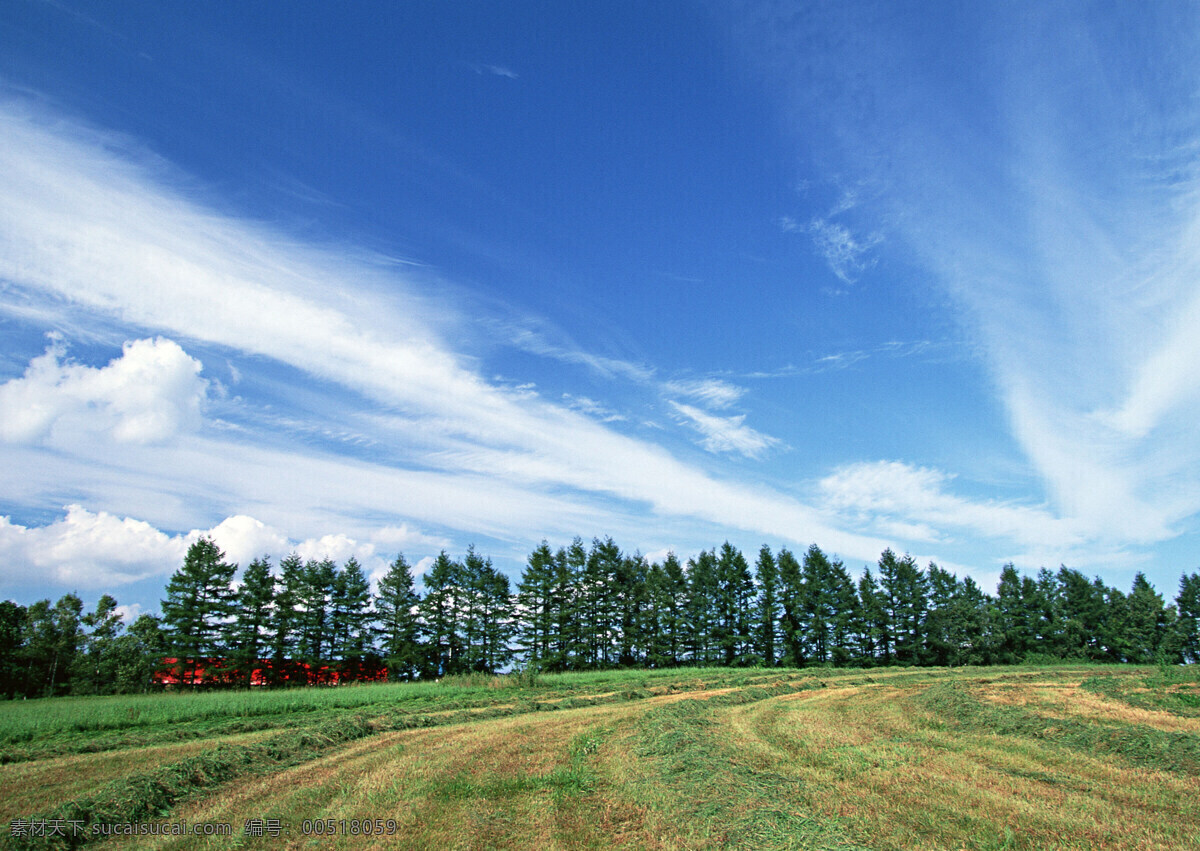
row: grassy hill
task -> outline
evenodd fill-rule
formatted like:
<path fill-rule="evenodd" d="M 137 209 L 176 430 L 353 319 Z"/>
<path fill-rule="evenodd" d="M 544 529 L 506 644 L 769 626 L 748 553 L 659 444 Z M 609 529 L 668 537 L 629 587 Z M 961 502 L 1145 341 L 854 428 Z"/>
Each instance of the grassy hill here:
<path fill-rule="evenodd" d="M 1200 682 L 1195 671 L 1125 667 L 1057 666 L 983 669 L 771 670 L 692 669 L 525 677 L 470 677 L 427 683 L 298 690 L 65 699 L 0 704 L 0 812 L 7 847 L 288 848 L 1200 848 Z M 97 835 L 98 825 L 127 824 L 230 826 L 230 836 Z"/>

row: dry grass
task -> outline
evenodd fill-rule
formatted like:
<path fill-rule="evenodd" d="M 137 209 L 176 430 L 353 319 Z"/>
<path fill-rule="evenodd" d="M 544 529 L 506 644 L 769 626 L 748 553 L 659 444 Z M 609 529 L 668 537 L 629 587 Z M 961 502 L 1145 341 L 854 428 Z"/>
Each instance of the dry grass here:
<path fill-rule="evenodd" d="M 776 699 L 726 711 L 732 746 L 760 771 L 784 774 L 795 781 L 798 799 L 826 817 L 840 817 L 858 840 L 875 848 L 1194 848 L 1200 836 L 1200 782 L 1196 778 L 1130 766 L 1069 752 L 1037 740 L 967 734 L 948 729 L 909 698 L 919 690 L 880 688 L 868 691 L 837 690 L 792 700 Z M 1006 686 L 1008 694 L 1038 685 Z M 1068 698 L 1082 693 L 1067 689 Z"/>
<path fill-rule="evenodd" d="M 198 739 L 182 743 L 59 757 L 34 761 L 0 765 L 0 820 L 5 824 L 18 817 L 26 817 L 50 809 L 62 802 L 89 792 L 99 785 L 127 775 L 133 769 L 143 771 L 173 762 L 215 747 L 219 743 L 235 744 L 256 741 L 272 735 L 277 731 L 262 731 L 211 739 Z"/>
<path fill-rule="evenodd" d="M 979 697 L 997 704 L 1022 707 L 1050 719 L 1084 718 L 1107 723 L 1143 725 L 1168 732 L 1200 733 L 1200 718 L 1183 717 L 1169 712 L 1138 707 L 1081 689 L 1077 682 L 1041 682 L 1024 685 L 996 684 L 974 691 Z M 1145 694 L 1149 690 L 1137 690 Z"/>
<path fill-rule="evenodd" d="M 1193 770 L 1089 753 L 1033 731 L 1006 734 L 950 716 L 927 698 L 950 682 L 987 706 L 1056 724 L 1093 724 L 1105 730 L 1150 729 L 1178 737 L 1196 734 L 1198 720 L 1129 705 L 1078 687 L 1091 670 L 1067 670 L 772 672 L 694 676 L 682 671 L 653 683 L 631 673 L 627 685 L 580 678 L 579 687 L 554 694 L 514 692 L 515 704 L 534 699 L 546 710 L 564 696 L 615 700 L 601 705 L 474 719 L 435 727 L 378 733 L 322 751 L 307 762 L 196 791 L 198 796 L 180 803 L 164 819 L 232 823 L 234 838 L 160 837 L 110 841 L 105 847 L 192 849 L 226 847 L 365 849 L 847 848 L 996 849 L 1002 848 L 1161 849 L 1200 847 L 1200 779 Z M 211 740 L 0 767 L 0 782 L 15 814 L 27 815 L 57 796 L 77 795 L 102 781 L 212 747 Z M 395 832 L 386 836 L 304 835 L 304 821 L 392 820 Z M 248 818 L 277 818 L 290 829 L 279 839 L 243 837 L 241 828 Z"/>

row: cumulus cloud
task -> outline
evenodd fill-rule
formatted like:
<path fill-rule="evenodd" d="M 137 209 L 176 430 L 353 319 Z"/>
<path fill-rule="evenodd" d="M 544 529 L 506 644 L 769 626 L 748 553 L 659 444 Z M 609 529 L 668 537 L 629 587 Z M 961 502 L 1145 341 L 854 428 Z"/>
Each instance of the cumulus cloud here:
<path fill-rule="evenodd" d="M 70 505 L 65 517 L 44 526 L 30 528 L 12 523 L 8 517 L 0 517 L 0 559 L 9 571 L 18 571 L 20 579 L 33 580 L 43 571 L 53 583 L 61 586 L 105 590 L 162 573 L 166 567 L 180 563 L 187 546 L 181 538 L 169 536 L 143 521 L 117 517 L 104 512 L 93 513 L 77 505 Z"/>
<path fill-rule="evenodd" d="M 206 532 L 194 531 L 185 538 L 189 545 L 202 536 L 210 537 L 226 555 L 227 560 L 235 562 L 243 566 L 261 556 L 288 552 L 291 546 L 287 535 L 248 515 L 236 515 L 227 518 Z"/>
<path fill-rule="evenodd" d="M 160 443 L 199 428 L 208 382 L 199 375 L 203 365 L 171 340 L 160 337 L 126 342 L 121 355 L 99 369 L 66 361 L 64 347 L 56 342 L 30 363 L 23 376 L 0 385 L 0 439 L 26 443 L 72 439 L 83 433 L 106 436 L 120 443 Z"/>
<path fill-rule="evenodd" d="M 212 527 L 171 535 L 142 520 L 88 510 L 78 505 L 69 505 L 64 516 L 42 526 L 26 527 L 0 515 L 0 562 L 6 567 L 0 576 L 8 584 L 46 586 L 112 593 L 127 584 L 154 577 L 166 578 L 181 566 L 188 547 L 202 537 L 212 538 L 228 560 L 244 567 L 253 559 L 265 556 L 276 566 L 281 558 L 294 551 L 305 559 L 332 559 L 340 564 L 355 556 L 373 582 L 383 575 L 398 543 L 426 552 L 445 548 L 449 542 L 408 525 L 382 527 L 362 540 L 339 532 L 297 541 L 249 515 L 233 515 Z M 142 611 L 139 604 L 124 609 L 127 622 Z"/>

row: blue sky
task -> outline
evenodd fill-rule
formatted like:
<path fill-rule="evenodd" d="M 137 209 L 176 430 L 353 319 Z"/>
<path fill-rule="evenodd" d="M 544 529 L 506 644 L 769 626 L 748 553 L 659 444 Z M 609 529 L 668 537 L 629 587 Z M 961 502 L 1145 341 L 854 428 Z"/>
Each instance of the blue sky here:
<path fill-rule="evenodd" d="M 857 571 L 888 545 L 993 585 L 1004 561 L 1028 570 L 1065 563 L 1125 588 L 1140 569 L 1169 597 L 1198 560 L 1200 371 L 1199 10 L 1192 4 L 715 4 L 290 4 L 97 4 L 20 0 L 0 7 L 0 508 L 0 594 L 23 602 L 72 590 L 152 611 L 189 541 L 208 532 L 240 563 L 258 554 L 357 557 L 376 573 L 401 549 L 414 564 L 474 543 L 514 577 L 537 542 L 607 535 L 652 557 L 720 545 L 823 546 Z"/>

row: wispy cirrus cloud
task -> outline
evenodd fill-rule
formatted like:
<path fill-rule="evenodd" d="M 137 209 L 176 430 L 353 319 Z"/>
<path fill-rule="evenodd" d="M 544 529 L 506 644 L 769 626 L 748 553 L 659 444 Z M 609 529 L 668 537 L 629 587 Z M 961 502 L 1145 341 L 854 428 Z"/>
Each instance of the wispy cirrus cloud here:
<path fill-rule="evenodd" d="M 705 378 L 676 380 L 664 382 L 662 388 L 665 393 L 680 396 L 698 401 L 711 408 L 726 409 L 738 401 L 746 393 L 746 389 L 722 379 L 709 377 Z"/>
<path fill-rule="evenodd" d="M 48 315 L 69 315 L 74 323 L 100 322 L 201 347 L 237 364 L 243 386 L 279 367 L 307 378 L 302 384 L 328 388 L 339 419 L 360 427 L 386 452 L 361 457 L 335 445 L 285 444 L 252 427 L 223 429 L 208 421 L 182 441 L 138 444 L 113 454 L 111 433 L 98 433 L 53 456 L 30 441 L 5 445 L 4 459 L 17 478 L 9 499 L 42 508 L 71 501 L 115 515 L 138 517 L 162 528 L 203 528 L 232 515 L 254 517 L 299 541 L 338 533 L 369 541 L 372 529 L 412 521 L 512 541 L 515 529 L 538 529 L 537 535 L 640 528 L 647 512 L 690 533 L 706 524 L 805 541 L 818 539 L 841 552 L 878 552 L 881 541 L 831 528 L 811 505 L 756 483 L 717 478 L 650 442 L 633 438 L 566 405 L 485 380 L 472 360 L 459 355 L 443 332 L 448 307 L 431 303 L 397 266 L 353 249 L 299 244 L 266 226 L 218 213 L 188 198 L 160 162 L 151 170 L 100 134 L 11 101 L 0 104 L 0 276 Z M 741 423 L 680 405 L 679 409 L 713 445 L 754 456 L 774 443 Z M 653 370 L 613 359 L 599 359 L 527 336 L 519 345 L 600 371 L 653 382 Z M 237 413 L 237 398 L 223 403 Z"/>
<path fill-rule="evenodd" d="M 882 238 L 877 235 L 863 236 L 855 235 L 848 226 L 825 218 L 815 218 L 807 225 L 806 232 L 811 236 L 815 248 L 834 274 L 845 284 L 854 284 L 865 270 L 874 262 L 867 257 L 868 252 L 880 243 Z"/>
<path fill-rule="evenodd" d="M 519 78 L 519 74 L 507 66 L 503 65 L 488 63 L 471 63 L 470 68 L 480 75 L 486 74 L 515 80 Z"/>
<path fill-rule="evenodd" d="M 671 408 L 684 418 L 688 425 L 701 435 L 701 445 L 707 450 L 714 453 L 733 452 L 749 458 L 760 458 L 769 450 L 781 445 L 779 440 L 745 425 L 745 415 L 725 416 L 714 414 L 686 404 L 670 401 Z"/>
<path fill-rule="evenodd" d="M 938 293 L 947 295 L 987 371 L 1016 441 L 1045 489 L 1048 512 L 1101 550 L 1166 541 L 1194 528 L 1200 507 L 1200 446 L 1194 435 L 1200 402 L 1193 377 L 1200 372 L 1200 297 L 1194 284 L 1200 274 L 1200 124 L 1193 103 L 1200 80 L 1200 10 L 1186 5 L 1104 14 L 1082 6 L 1028 4 L 1018 13 L 975 7 L 951 18 L 937 34 L 913 35 L 897 11 L 881 7 L 871 25 L 844 9 L 828 7 L 802 20 L 776 4 L 762 3 L 752 24 L 739 21 L 748 57 L 786 91 L 784 110 L 798 118 L 797 132 L 835 172 L 883 189 L 855 218 L 871 216 L 927 275 Z M 848 230 L 817 228 L 833 264 L 843 260 L 852 279 L 862 243 Z M 926 61 L 934 41 L 974 45 L 970 75 L 960 75 L 960 56 L 933 70 Z M 842 45 L 833 52 L 809 50 L 816 43 Z M 959 75 L 949 90 L 945 74 Z"/>

